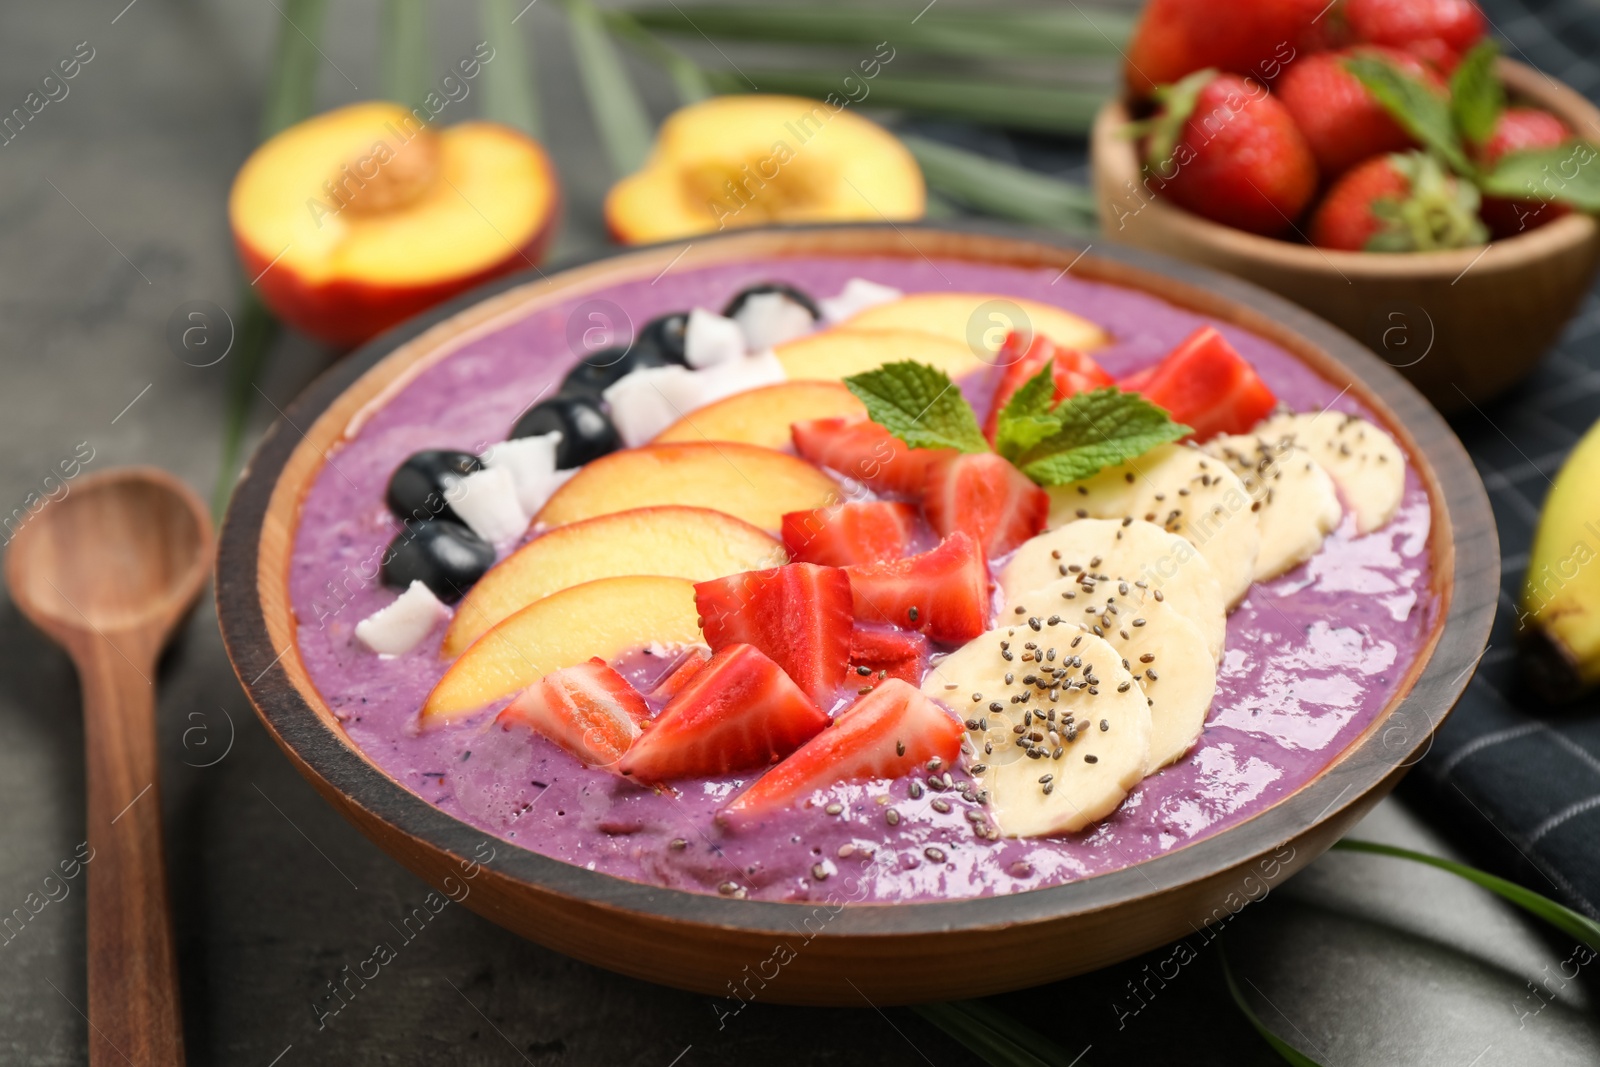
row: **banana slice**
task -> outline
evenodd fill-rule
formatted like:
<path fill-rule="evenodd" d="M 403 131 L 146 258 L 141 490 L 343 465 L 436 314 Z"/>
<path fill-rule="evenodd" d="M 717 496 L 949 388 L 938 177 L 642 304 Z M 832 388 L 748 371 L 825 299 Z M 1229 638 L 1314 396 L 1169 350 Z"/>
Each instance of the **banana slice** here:
<path fill-rule="evenodd" d="M 1103 640 L 1063 621 L 1051 626 L 1041 621 L 1038 632 L 1026 624 L 986 632 L 937 664 L 924 683 L 924 691 L 967 717 L 970 738 L 980 753 L 970 770 L 988 792 L 993 820 L 1006 836 L 1023 837 L 1075 832 L 1113 812 L 1143 776 L 1150 752 L 1151 714 L 1146 698 L 1115 650 Z"/>
<path fill-rule="evenodd" d="M 1364 534 L 1384 526 L 1394 517 L 1402 500 L 1405 486 L 1405 456 L 1393 438 L 1379 427 L 1358 416 L 1332 411 L 1299 414 L 1283 413 L 1266 420 L 1254 429 L 1253 435 L 1271 440 L 1284 438 L 1303 449 L 1328 471 L 1347 505 L 1355 513 L 1358 532 Z"/>
<path fill-rule="evenodd" d="M 1155 600 L 1153 593 L 1121 578 L 1080 574 L 1035 590 L 1008 604 L 1001 621 L 1040 619 L 1047 624 L 1054 617 L 1088 629 L 1112 645 L 1146 696 L 1151 711 L 1152 729 L 1146 775 L 1183 757 L 1199 737 L 1215 694 L 1217 665 L 1198 626 L 1164 600 Z"/>
<path fill-rule="evenodd" d="M 1286 572 L 1316 554 L 1327 534 L 1337 526 L 1343 512 L 1333 480 L 1324 468 L 1288 438 L 1249 434 L 1217 436 L 1202 446 L 1205 451 L 1227 463 L 1235 471 L 1256 504 L 1261 542 L 1252 577 L 1263 582 Z"/>
<path fill-rule="evenodd" d="M 1249 494 L 1236 475 L 1223 463 L 1196 448 L 1184 445 L 1164 445 L 1128 462 L 1105 469 L 1080 482 L 1050 489 L 1052 525 L 1077 519 L 1131 517 L 1153 522 L 1191 541 L 1211 565 L 1228 606 L 1233 606 L 1250 587 L 1261 537 Z"/>
<path fill-rule="evenodd" d="M 1187 540 L 1144 520 L 1083 519 L 1051 529 L 1020 545 L 998 577 L 1006 599 L 1014 602 L 1027 593 L 1087 569 L 1094 573 L 1136 575 L 1132 582 L 1160 592 L 1162 600 L 1196 624 L 1214 661 L 1220 661 L 1226 632 L 1226 603 L 1210 565 Z"/>

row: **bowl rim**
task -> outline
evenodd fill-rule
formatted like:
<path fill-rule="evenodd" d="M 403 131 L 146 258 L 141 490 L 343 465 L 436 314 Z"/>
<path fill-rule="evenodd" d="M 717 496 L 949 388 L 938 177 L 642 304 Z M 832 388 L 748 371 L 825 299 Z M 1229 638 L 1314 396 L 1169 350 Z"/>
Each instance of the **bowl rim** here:
<path fill-rule="evenodd" d="M 1481 262 L 1480 270 L 1513 270 L 1527 262 L 1595 240 L 1600 228 L 1596 217 L 1576 211 L 1528 231 L 1468 248 L 1398 255 L 1327 249 L 1252 233 L 1199 216 L 1149 193 L 1134 213 L 1151 212 L 1160 224 L 1193 242 L 1226 249 L 1231 255 L 1265 261 L 1300 272 L 1383 280 L 1455 279 Z M 1103 224 L 1109 227 L 1107 209 L 1115 204 L 1102 186 L 1136 184 L 1141 171 L 1134 143 L 1119 132 L 1131 119 L 1127 100 L 1115 96 L 1102 105 L 1092 124 L 1091 161 Z M 1575 131 L 1592 130 L 1600 138 L 1600 110 L 1571 88 L 1536 68 L 1501 55 L 1495 69 L 1510 95 L 1555 113 Z"/>
<path fill-rule="evenodd" d="M 984 221 L 927 224 L 861 223 L 754 229 L 576 257 L 548 273 L 537 268 L 491 282 L 387 332 L 328 368 L 290 403 L 259 443 L 236 486 L 222 526 L 216 565 L 216 607 L 226 652 L 259 719 L 301 772 L 349 818 L 354 812 L 411 840 L 411 846 L 470 863 L 477 843 L 494 838 L 496 874 L 571 904 L 751 934 L 783 934 L 816 903 L 742 900 L 630 881 L 545 856 L 452 817 L 386 774 L 319 716 L 287 673 L 294 643 L 275 653 L 258 582 L 270 503 L 292 455 L 312 445 L 304 433 L 346 390 L 404 346 L 469 308 L 520 289 L 533 294 L 568 270 L 604 263 L 659 263 L 690 244 L 714 245 L 730 259 L 744 246 L 774 240 L 795 246 L 781 255 L 828 254 L 805 243 L 854 236 L 901 244 L 904 259 L 923 254 L 919 244 L 1006 248 L 1011 262 L 1087 264 L 1094 276 L 1195 310 L 1226 305 L 1235 323 L 1256 333 L 1269 329 L 1300 343 L 1297 359 L 1323 361 L 1317 373 L 1339 372 L 1407 450 L 1430 492 L 1438 619 L 1395 698 L 1317 776 L 1243 822 L 1136 864 L 1063 884 L 1004 895 L 929 901 L 839 905 L 822 938 L 901 937 L 1008 927 L 1080 916 L 1168 892 L 1262 858 L 1387 789 L 1430 747 L 1433 733 L 1453 708 L 1485 647 L 1499 591 L 1498 543 L 1487 495 L 1466 452 L 1442 418 L 1394 369 L 1343 333 L 1293 304 L 1239 279 L 1153 253 Z"/>

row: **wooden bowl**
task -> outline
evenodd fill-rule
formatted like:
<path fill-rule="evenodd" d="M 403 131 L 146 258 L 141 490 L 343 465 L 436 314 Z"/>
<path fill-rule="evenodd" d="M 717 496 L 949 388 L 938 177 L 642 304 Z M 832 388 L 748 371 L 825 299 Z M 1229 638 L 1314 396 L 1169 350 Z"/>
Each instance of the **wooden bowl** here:
<path fill-rule="evenodd" d="M 1451 411 L 1488 400 L 1525 377 L 1557 338 L 1589 289 L 1600 255 L 1600 225 L 1593 216 L 1574 214 L 1485 247 L 1433 253 L 1381 254 L 1332 251 L 1256 235 L 1216 223 L 1165 202 L 1144 187 L 1135 143 L 1122 134 L 1130 113 L 1121 101 L 1106 104 L 1096 117 L 1091 140 L 1093 178 L 1103 233 L 1110 239 L 1211 266 L 1256 283 L 1311 310 L 1362 341 L 1400 371 L 1442 410 Z M 1600 112 L 1581 96 L 1530 67 L 1502 58 L 1498 69 L 1512 99 L 1552 111 L 1577 131 L 1600 131 Z"/>
<path fill-rule="evenodd" d="M 1235 910 L 1320 854 L 1399 780 L 1457 699 L 1487 638 L 1499 582 L 1497 535 L 1484 490 L 1466 454 L 1442 420 L 1397 373 L 1343 334 L 1277 297 L 1235 280 L 1133 249 L 1085 250 L 1065 239 L 1017 236 L 1011 230 L 858 226 L 739 233 L 609 255 L 551 276 L 505 280 L 390 333 L 333 367 L 291 406 L 262 442 L 236 491 L 222 531 L 216 584 L 219 618 L 229 656 L 259 716 L 293 762 L 335 808 L 414 873 L 511 931 L 589 962 L 635 976 L 709 994 L 809 1004 L 902 1003 L 1000 992 L 1099 968 L 1171 941 Z M 1242 824 L 1130 868 L 1056 887 L 989 898 L 894 905 L 821 905 L 745 901 L 661 888 L 586 870 L 501 841 L 441 811 L 384 773 L 351 743 L 310 680 L 299 656 L 286 583 L 300 500 L 350 420 L 428 361 L 514 318 L 619 280 L 654 277 L 673 265 L 813 254 L 943 257 L 1046 268 L 1135 288 L 1269 338 L 1369 405 L 1409 454 L 1433 503 L 1431 543 L 1439 618 L 1392 703 L 1319 777 Z"/>

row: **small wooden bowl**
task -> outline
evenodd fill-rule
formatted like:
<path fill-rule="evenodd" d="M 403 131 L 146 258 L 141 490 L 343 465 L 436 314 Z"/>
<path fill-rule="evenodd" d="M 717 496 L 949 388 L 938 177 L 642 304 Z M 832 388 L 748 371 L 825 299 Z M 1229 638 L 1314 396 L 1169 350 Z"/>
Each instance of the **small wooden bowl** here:
<path fill-rule="evenodd" d="M 511 931 L 586 961 L 634 976 L 714 995 L 808 1004 L 904 1003 L 1001 992 L 1099 968 L 1187 935 L 1242 906 L 1315 858 L 1385 794 L 1421 754 L 1463 689 L 1489 633 L 1500 579 L 1495 528 L 1484 489 L 1467 455 L 1440 417 L 1397 373 L 1344 335 L 1287 302 L 1239 281 L 1133 249 L 1085 250 L 1064 238 L 1027 236 L 1003 229 L 859 225 L 740 233 L 612 254 L 554 275 L 508 279 L 393 331 L 336 365 L 302 395 L 266 436 L 234 494 L 221 535 L 216 587 L 219 619 L 230 659 L 262 721 L 293 762 L 338 811 L 420 877 Z M 301 499 L 353 417 L 397 388 L 421 367 L 506 322 L 626 279 L 650 279 L 672 267 L 804 255 L 949 258 L 1062 272 L 1141 290 L 1270 339 L 1369 406 L 1407 452 L 1430 496 L 1436 623 L 1395 698 L 1321 775 L 1246 822 L 1134 867 L 1052 888 L 986 898 L 895 905 L 799 904 L 734 900 L 632 882 L 548 858 L 458 821 L 391 778 L 354 746 L 311 682 L 299 655 L 286 579 Z"/>
<path fill-rule="evenodd" d="M 1600 225 L 1593 216 L 1574 214 L 1486 247 L 1434 253 L 1386 254 L 1328 251 L 1293 242 L 1262 237 L 1216 223 L 1165 202 L 1144 187 L 1135 143 L 1122 135 L 1130 113 L 1123 102 L 1106 103 L 1096 118 L 1091 139 L 1093 179 L 1103 231 L 1108 238 L 1214 267 L 1255 283 L 1311 310 L 1368 345 L 1415 384 L 1438 407 L 1448 412 L 1490 399 L 1522 379 L 1557 338 L 1589 288 L 1600 256 Z M 1512 99 L 1553 112 L 1583 136 L 1600 132 L 1600 112 L 1580 95 L 1530 67 L 1501 58 L 1498 70 Z"/>

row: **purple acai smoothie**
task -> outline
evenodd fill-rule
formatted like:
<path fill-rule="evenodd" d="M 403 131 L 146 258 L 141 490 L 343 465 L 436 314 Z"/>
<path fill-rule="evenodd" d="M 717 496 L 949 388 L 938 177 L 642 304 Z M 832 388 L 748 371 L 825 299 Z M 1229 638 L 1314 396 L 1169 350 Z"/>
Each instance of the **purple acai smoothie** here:
<path fill-rule="evenodd" d="M 1080 835 L 990 841 L 975 833 L 969 803 L 912 779 L 839 786 L 824 799 L 734 831 L 720 827 L 713 815 L 754 774 L 654 790 L 582 764 L 539 736 L 490 728 L 496 704 L 463 721 L 420 732 L 417 709 L 450 664 L 439 657 L 443 626 L 403 657 L 379 657 L 354 640 L 354 625 L 396 596 L 369 575 L 399 528 L 383 503 L 386 482 L 397 463 L 421 448 L 478 450 L 500 440 L 535 396 L 549 393 L 573 363 L 568 320 L 584 301 L 609 300 L 639 324 L 663 312 L 722 305 L 745 285 L 778 279 L 825 298 L 856 276 L 909 292 L 949 290 L 991 292 L 1056 305 L 1104 326 L 1115 341 L 1093 357 L 1116 376 L 1157 360 L 1207 319 L 1142 293 L 1040 269 L 900 258 L 795 258 L 672 271 L 594 290 L 475 338 L 423 371 L 366 417 L 329 456 L 302 504 L 289 589 L 299 625 L 299 653 L 316 687 L 361 750 L 394 779 L 453 816 L 546 856 L 640 882 L 711 894 L 730 882 L 755 899 L 799 901 L 826 896 L 833 874 L 861 879 L 863 901 L 888 902 L 962 898 L 1046 887 L 1126 867 L 1236 825 L 1298 789 L 1336 758 L 1396 694 L 1436 619 L 1429 549 L 1430 505 L 1414 470 L 1394 521 L 1358 538 L 1349 513 L 1311 561 L 1252 589 L 1228 621 L 1226 647 L 1205 732 L 1187 757 L 1143 780 L 1114 814 Z M 1283 350 L 1239 328 L 1217 325 L 1289 407 L 1373 415 Z M 643 684 L 671 667 L 671 658 L 641 650 L 615 665 Z"/>

